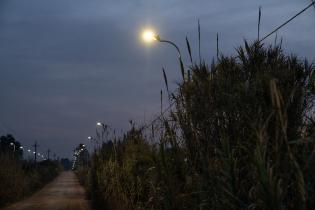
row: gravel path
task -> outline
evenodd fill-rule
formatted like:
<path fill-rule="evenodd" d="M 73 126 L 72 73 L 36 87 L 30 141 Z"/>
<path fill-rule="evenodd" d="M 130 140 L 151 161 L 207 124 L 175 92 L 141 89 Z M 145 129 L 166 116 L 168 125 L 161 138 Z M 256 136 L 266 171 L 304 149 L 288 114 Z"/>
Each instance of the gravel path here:
<path fill-rule="evenodd" d="M 79 183 L 74 173 L 72 172 L 62 172 L 57 178 L 32 196 L 21 201 L 13 204 L 5 208 L 4 210 L 91 210 L 89 202 L 85 197 L 85 192 L 83 188 Z"/>

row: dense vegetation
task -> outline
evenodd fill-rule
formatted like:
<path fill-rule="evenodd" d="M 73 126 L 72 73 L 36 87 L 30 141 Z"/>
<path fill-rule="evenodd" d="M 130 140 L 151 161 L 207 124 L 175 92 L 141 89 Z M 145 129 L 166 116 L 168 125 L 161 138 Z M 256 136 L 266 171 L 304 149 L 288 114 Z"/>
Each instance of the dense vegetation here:
<path fill-rule="evenodd" d="M 265 47 L 258 43 L 246 44 L 237 49 L 237 57 L 229 57 L 221 56 L 216 63 L 213 62 L 210 66 L 202 62 L 197 64 L 192 63 L 189 70 L 182 69 L 184 78 L 174 94 L 169 92 L 169 101 L 175 105 L 169 113 L 164 115 L 147 130 L 133 124 L 131 130 L 121 138 L 106 134 L 106 141 L 91 158 L 91 166 L 78 173 L 84 182 L 95 205 L 103 209 L 285 209 L 312 209 L 315 205 L 315 152 L 314 135 L 315 131 L 314 110 L 315 83 L 314 65 L 293 55 L 289 56 L 285 55 L 280 46 Z"/>
<path fill-rule="evenodd" d="M 12 202 L 16 201 L 34 192 L 39 189 L 44 185 L 56 177 L 61 169 L 57 161 L 52 161 L 48 160 L 39 162 L 36 164 L 31 160 L 24 160 L 22 150 L 17 149 L 13 150 L 9 143 L 13 142 L 18 149 L 20 145 L 11 135 L 1 136 L 0 153 L 0 207 Z"/>

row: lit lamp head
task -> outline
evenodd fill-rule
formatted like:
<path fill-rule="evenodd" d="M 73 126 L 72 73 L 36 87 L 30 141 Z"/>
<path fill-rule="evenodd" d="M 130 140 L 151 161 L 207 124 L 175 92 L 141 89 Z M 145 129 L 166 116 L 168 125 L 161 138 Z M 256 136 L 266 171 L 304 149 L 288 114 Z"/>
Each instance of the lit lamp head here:
<path fill-rule="evenodd" d="M 97 122 L 96 125 L 99 126 L 103 126 L 103 123 L 99 122 Z"/>
<path fill-rule="evenodd" d="M 90 136 L 88 136 L 88 140 L 92 140 L 92 137 Z"/>
<path fill-rule="evenodd" d="M 148 29 L 146 30 L 144 30 L 142 34 L 142 38 L 145 42 L 150 43 L 154 41 L 158 41 L 160 40 L 159 36 L 152 30 Z"/>

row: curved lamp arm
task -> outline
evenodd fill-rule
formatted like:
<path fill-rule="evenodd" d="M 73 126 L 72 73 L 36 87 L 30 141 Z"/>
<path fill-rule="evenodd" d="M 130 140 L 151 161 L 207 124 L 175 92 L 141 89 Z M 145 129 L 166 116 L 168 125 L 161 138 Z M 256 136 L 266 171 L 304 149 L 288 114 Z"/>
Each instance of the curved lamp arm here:
<path fill-rule="evenodd" d="M 174 42 L 167 40 L 161 39 L 159 35 L 155 35 L 154 38 L 156 40 L 162 43 L 167 43 L 173 46 L 177 51 L 180 64 L 182 73 L 183 80 L 185 83 L 184 70 L 183 63 L 181 53 L 179 48 Z"/>

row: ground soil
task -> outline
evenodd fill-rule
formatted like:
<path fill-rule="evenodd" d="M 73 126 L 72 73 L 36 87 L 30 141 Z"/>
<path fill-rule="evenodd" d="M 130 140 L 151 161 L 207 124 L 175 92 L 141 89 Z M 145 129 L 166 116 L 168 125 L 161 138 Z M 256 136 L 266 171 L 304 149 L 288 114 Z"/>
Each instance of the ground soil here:
<path fill-rule="evenodd" d="M 62 172 L 55 180 L 48 184 L 43 188 L 32 196 L 23 200 L 13 204 L 3 209 L 5 210 L 91 210 L 89 202 L 85 197 L 85 192 L 83 187 L 79 183 L 74 173 L 72 172 Z"/>

